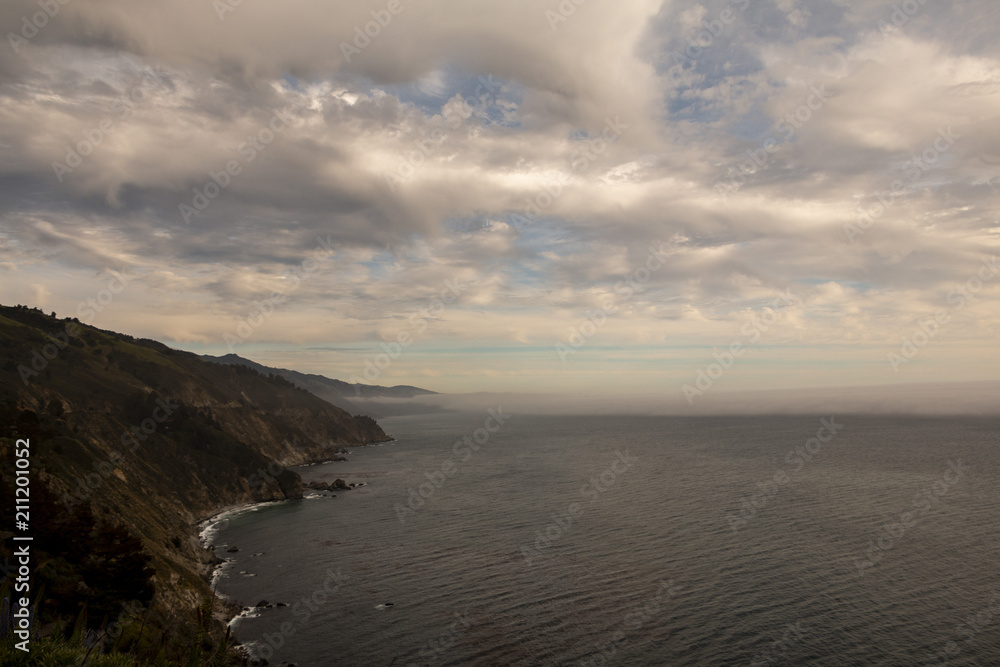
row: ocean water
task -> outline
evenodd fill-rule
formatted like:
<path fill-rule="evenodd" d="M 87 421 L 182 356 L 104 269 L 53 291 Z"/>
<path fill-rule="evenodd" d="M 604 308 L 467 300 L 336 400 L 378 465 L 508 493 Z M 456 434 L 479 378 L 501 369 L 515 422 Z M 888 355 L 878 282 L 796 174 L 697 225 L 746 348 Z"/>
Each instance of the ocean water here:
<path fill-rule="evenodd" d="M 1000 665 L 1000 419 L 826 416 L 704 418 L 504 416 L 501 426 L 485 412 L 394 418 L 380 421 L 397 442 L 352 450 L 349 461 L 301 469 L 304 479 L 343 480 L 366 485 L 337 495 L 263 506 L 225 519 L 208 537 L 229 560 L 218 575 L 218 591 L 250 606 L 262 599 L 287 605 L 257 610 L 233 623 L 235 632 L 251 651 L 274 665 L 790 665 Z"/>

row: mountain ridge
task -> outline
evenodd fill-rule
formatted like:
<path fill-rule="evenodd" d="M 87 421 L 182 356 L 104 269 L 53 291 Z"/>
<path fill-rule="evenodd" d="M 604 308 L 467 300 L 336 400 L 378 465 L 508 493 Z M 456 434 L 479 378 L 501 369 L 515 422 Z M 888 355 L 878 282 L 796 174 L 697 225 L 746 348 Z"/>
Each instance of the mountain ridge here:
<path fill-rule="evenodd" d="M 31 440 L 33 483 L 52 495 L 42 522 L 73 524 L 82 512 L 93 514 L 95 525 L 117 525 L 139 541 L 149 560 L 155 592 L 152 601 L 163 626 L 183 636 L 198 608 L 212 595 L 206 578 L 217 557 L 198 542 L 197 523 L 227 508 L 264 501 L 302 498 L 302 479 L 289 467 L 329 460 L 344 448 L 391 440 L 372 418 L 350 414 L 277 375 L 262 374 L 249 367 L 215 364 L 158 342 L 95 328 L 71 318 L 59 319 L 33 308 L 0 306 L 0 475 L 6 492 L 13 488 L 13 447 L 17 439 Z M 83 566 L 77 567 L 70 556 L 50 558 L 90 589 Z M 43 570 L 44 591 L 62 590 Z M 58 600 L 42 600 L 43 613 L 58 606 Z"/>
<path fill-rule="evenodd" d="M 344 410 L 355 411 L 375 417 L 392 415 L 395 411 L 383 404 L 374 403 L 371 399 L 407 399 L 423 395 L 437 395 L 437 392 L 409 385 L 398 385 L 389 387 L 351 383 L 317 374 L 311 374 L 283 368 L 269 367 L 231 352 L 222 356 L 202 355 L 202 358 L 211 362 L 226 365 L 240 365 L 252 368 L 261 373 L 278 375 L 287 379 L 298 386 Z"/>

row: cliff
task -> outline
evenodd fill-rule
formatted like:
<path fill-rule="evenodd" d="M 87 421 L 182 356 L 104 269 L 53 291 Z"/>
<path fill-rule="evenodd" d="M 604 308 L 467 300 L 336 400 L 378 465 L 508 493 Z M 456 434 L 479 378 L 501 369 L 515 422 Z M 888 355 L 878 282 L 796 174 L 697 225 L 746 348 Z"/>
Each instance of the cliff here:
<path fill-rule="evenodd" d="M 142 340 L 49 316 L 33 309 L 0 307 L 0 471 L 7 487 L 12 487 L 14 438 L 31 439 L 32 485 L 44 485 L 59 500 L 46 510 L 53 516 L 35 515 L 35 525 L 78 521 L 78 513 L 92 510 L 97 524 L 120 525 L 139 540 L 153 570 L 154 605 L 169 622 L 182 625 L 210 593 L 205 577 L 215 557 L 197 542 L 196 523 L 227 507 L 254 502 L 302 497 L 301 478 L 285 467 L 331 459 L 340 448 L 390 440 L 372 418 L 353 416 L 280 377 L 264 375 L 243 366 L 214 364 L 151 340 Z M 65 609 L 65 600 L 53 600 L 49 607 Z"/>

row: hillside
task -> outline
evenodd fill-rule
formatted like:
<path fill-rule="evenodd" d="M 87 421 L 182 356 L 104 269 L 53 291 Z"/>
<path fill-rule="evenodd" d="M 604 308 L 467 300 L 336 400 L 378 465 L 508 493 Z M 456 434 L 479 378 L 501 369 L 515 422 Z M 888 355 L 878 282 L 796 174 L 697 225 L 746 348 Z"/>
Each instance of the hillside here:
<path fill-rule="evenodd" d="M 205 577 L 215 556 L 199 545 L 195 524 L 226 507 L 254 502 L 302 497 L 300 476 L 284 467 L 331 459 L 340 448 L 390 440 L 371 417 L 355 417 L 280 377 L 263 375 L 247 367 L 208 363 L 197 356 L 155 343 L 49 316 L 35 309 L 0 307 L 0 471 L 6 496 L 12 487 L 14 438 L 31 438 L 32 483 L 43 507 L 34 509 L 37 530 L 54 532 L 57 526 L 82 526 L 77 539 L 93 539 L 106 533 L 111 547 L 120 548 L 137 537 L 152 569 L 153 605 L 165 626 L 181 626 L 196 617 L 195 610 L 210 593 Z M 98 590 L 86 577 L 95 576 L 94 564 L 83 565 L 84 554 L 52 554 L 63 579 L 82 578 L 76 588 Z M 50 599 L 42 607 L 55 613 L 68 611 L 65 600 Z M 2 530 L 9 530 L 13 520 L 4 512 Z M 60 579 L 45 590 L 59 591 Z M 113 533 L 117 524 L 127 533 Z M 46 499 L 43 486 L 54 495 Z"/>
<path fill-rule="evenodd" d="M 377 399 L 407 399 L 422 395 L 436 395 L 436 392 L 408 385 L 400 385 L 389 387 L 376 385 L 354 384 L 316 374 L 309 374 L 287 369 L 268 367 L 235 354 L 220 356 L 203 355 L 202 358 L 215 363 L 231 365 L 240 365 L 252 368 L 263 374 L 274 374 L 285 378 L 293 383 L 328 402 L 352 413 L 367 414 L 374 417 L 387 416 L 433 411 L 435 408 L 419 405 L 405 406 L 397 402 L 379 403 Z"/>

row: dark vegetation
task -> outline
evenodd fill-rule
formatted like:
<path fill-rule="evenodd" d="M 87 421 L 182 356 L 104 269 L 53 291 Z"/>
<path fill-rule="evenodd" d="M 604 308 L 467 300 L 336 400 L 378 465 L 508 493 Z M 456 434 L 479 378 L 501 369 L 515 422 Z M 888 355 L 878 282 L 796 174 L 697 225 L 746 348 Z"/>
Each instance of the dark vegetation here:
<path fill-rule="evenodd" d="M 389 439 L 370 417 L 353 417 L 281 377 L 245 367 L 213 364 L 156 342 L 98 329 L 29 308 L 0 306 L 0 559 L 6 576 L 12 564 L 14 444 L 18 438 L 30 440 L 32 565 L 31 588 L 35 610 L 32 661 L 27 663 L 10 638 L 9 577 L 0 586 L 0 664 L 132 665 L 151 664 L 222 665 L 236 659 L 225 650 L 229 639 L 225 621 L 232 611 L 217 601 L 206 580 L 217 557 L 198 542 L 196 523 L 227 507 L 258 501 L 301 498 L 301 478 L 285 467 L 329 459 L 343 447 Z M 261 470 L 281 471 L 271 475 L 254 475 Z"/>

